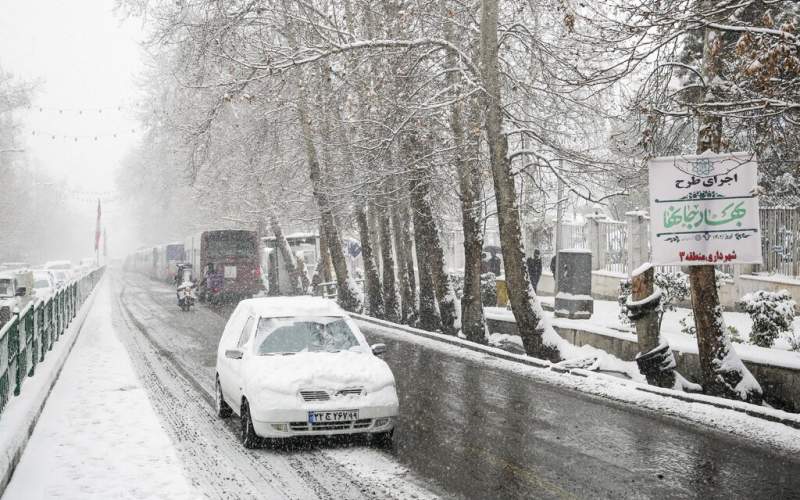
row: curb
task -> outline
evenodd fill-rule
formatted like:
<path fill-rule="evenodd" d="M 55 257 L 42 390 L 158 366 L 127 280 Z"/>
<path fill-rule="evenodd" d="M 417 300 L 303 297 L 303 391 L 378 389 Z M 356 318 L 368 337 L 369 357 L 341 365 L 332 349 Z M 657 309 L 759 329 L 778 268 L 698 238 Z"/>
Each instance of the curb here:
<path fill-rule="evenodd" d="M 51 361 L 47 371 L 40 370 L 25 382 L 28 386 L 36 384 L 28 394 L 32 395 L 25 402 L 17 395 L 12 399 L 3 414 L 4 419 L 0 419 L 0 447 L 3 451 L 0 457 L 0 497 L 4 493 L 20 460 L 53 388 L 58 380 L 62 369 L 72 350 L 82 329 L 84 323 L 93 304 L 99 288 L 106 278 L 105 272 L 80 309 L 65 333 L 60 344 L 56 344 L 50 358 L 46 358 L 37 368 Z M 18 403 L 12 407 L 13 402 Z"/>
<path fill-rule="evenodd" d="M 582 378 L 599 378 L 619 384 L 632 387 L 636 390 L 651 394 L 675 399 L 690 403 L 697 403 L 746 414 L 749 416 L 776 423 L 782 424 L 800 430 L 800 416 L 779 410 L 774 410 L 743 402 L 735 401 L 712 396 L 690 393 L 657 387 L 630 380 L 626 380 L 604 374 L 576 368 L 570 369 L 555 365 L 545 360 L 518 354 L 510 353 L 501 349 L 480 344 L 456 337 L 415 328 L 382 320 L 361 314 L 349 313 L 351 317 L 367 323 L 390 328 L 418 336 L 510 361 L 533 367 Z"/>

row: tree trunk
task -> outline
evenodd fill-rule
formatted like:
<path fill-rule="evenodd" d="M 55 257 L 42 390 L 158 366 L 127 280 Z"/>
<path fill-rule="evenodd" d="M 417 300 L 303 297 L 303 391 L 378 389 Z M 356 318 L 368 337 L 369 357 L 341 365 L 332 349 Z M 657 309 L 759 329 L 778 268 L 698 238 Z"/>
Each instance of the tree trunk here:
<path fill-rule="evenodd" d="M 381 208 L 379 215 L 379 220 L 380 238 L 382 258 L 383 284 L 383 294 L 385 306 L 385 320 L 393 322 L 399 322 L 400 318 L 400 300 L 395 275 L 395 262 L 392 249 L 392 231 L 390 217 L 387 208 Z"/>
<path fill-rule="evenodd" d="M 635 321 L 639 352 L 636 357 L 637 365 L 649 384 L 667 388 L 674 388 L 676 379 L 674 371 L 675 361 L 668 343 L 661 343 L 660 334 L 659 314 L 660 296 L 655 294 L 654 278 L 655 274 L 654 270 L 651 266 L 645 270 L 631 277 L 632 298 L 633 302 L 628 304 L 629 318 Z"/>
<path fill-rule="evenodd" d="M 331 260 L 327 237 L 325 235 L 322 224 L 320 224 L 319 235 L 319 244 L 320 258 L 322 273 L 321 278 L 324 283 L 328 283 L 333 281 L 332 265 Z"/>
<path fill-rule="evenodd" d="M 367 305 L 367 313 L 371 316 L 382 319 L 385 317 L 384 299 L 374 253 L 372 247 L 367 214 L 363 204 L 359 204 L 356 208 L 356 217 L 361 241 L 362 257 L 364 265 L 365 274 L 364 278 L 365 282 L 365 289 Z"/>
<path fill-rule="evenodd" d="M 461 301 L 462 317 L 462 330 L 467 339 L 475 342 L 486 343 L 486 327 L 481 298 L 481 266 L 483 243 L 483 237 L 481 221 L 482 205 L 480 198 L 482 180 L 477 148 L 478 137 L 469 137 L 470 146 L 460 145 L 456 141 L 457 153 L 457 164 L 459 168 L 459 181 L 461 194 L 462 224 L 464 239 L 464 287 Z M 470 157 L 465 160 L 459 151 L 465 151 Z M 453 117 L 454 122 L 459 118 Z"/>
<path fill-rule="evenodd" d="M 533 356 L 555 360 L 561 359 L 556 345 L 545 344 L 538 328 L 543 312 L 529 281 L 524 263 L 519 216 L 516 200 L 515 183 L 508 154 L 508 140 L 503 131 L 503 112 L 501 100 L 501 85 L 499 72 L 497 27 L 498 21 L 498 0 L 481 0 L 480 51 L 482 75 L 485 92 L 486 123 L 485 127 L 487 142 L 489 147 L 497 208 L 499 229 L 507 287 L 512 310 L 526 353 Z"/>
<path fill-rule="evenodd" d="M 270 214 L 269 219 L 271 229 L 276 238 L 276 242 L 277 250 L 279 251 L 283 261 L 285 269 L 289 278 L 290 289 L 285 292 L 289 295 L 298 295 L 302 294 L 302 286 L 300 280 L 300 272 L 294 256 L 288 243 L 283 234 L 281 226 L 277 218 L 274 214 Z"/>
<path fill-rule="evenodd" d="M 404 205 L 394 207 L 392 214 L 394 229 L 395 246 L 397 253 L 398 277 L 401 299 L 401 323 L 412 325 L 417 321 L 416 304 L 416 296 L 413 260 L 410 240 L 412 236 L 408 223 L 408 211 Z M 401 207 L 406 216 L 401 218 Z"/>
<path fill-rule="evenodd" d="M 417 226 L 415 217 L 414 232 L 416 243 L 416 249 L 418 266 L 419 282 L 419 328 L 426 330 L 433 331 L 439 330 L 441 326 L 441 322 L 436 304 L 433 280 L 431 275 L 430 262 L 424 249 L 424 245 L 419 244 L 424 238 Z"/>
<path fill-rule="evenodd" d="M 449 277 L 445 271 L 444 255 L 428 197 L 428 180 L 424 177 L 428 174 L 417 165 L 412 176 L 410 188 L 414 217 L 415 241 L 417 248 L 417 261 L 421 271 L 426 267 L 431 277 L 434 295 L 439 307 L 439 319 L 442 332 L 449 335 L 456 335 L 455 324 L 457 319 L 456 298 Z M 420 275 L 420 312 L 422 316 L 423 278 Z"/>
<path fill-rule="evenodd" d="M 715 269 L 713 265 L 691 266 L 689 274 L 692 300 L 704 392 L 714 395 L 735 399 L 741 399 L 759 404 L 763 398 L 761 388 L 738 357 L 725 333 L 725 326 L 716 286 Z M 715 101 L 714 85 L 720 71 L 721 34 L 710 28 L 706 28 L 703 54 L 702 71 L 705 82 L 711 87 L 704 92 L 704 98 L 707 103 Z M 697 144 L 697 153 L 701 154 L 706 151 L 719 152 L 721 148 L 722 136 L 722 117 L 700 113 L 698 117 L 699 125 Z M 710 6 L 709 2 L 704 2 L 705 6 Z"/>
<path fill-rule="evenodd" d="M 328 241 L 331 258 L 336 275 L 337 285 L 337 300 L 344 309 L 353 312 L 360 312 L 363 307 L 361 298 L 354 281 L 350 278 L 340 236 L 330 206 L 329 201 L 322 185 L 321 171 L 305 101 L 305 96 L 301 94 L 297 101 L 298 118 L 301 125 L 309 174 L 312 184 L 313 194 L 321 213 L 322 226 Z"/>
<path fill-rule="evenodd" d="M 478 156 L 479 152 L 480 114 L 478 103 L 471 99 L 468 101 L 472 108 L 470 115 L 470 132 L 468 137 L 464 130 L 463 121 L 463 103 L 457 90 L 454 90 L 454 101 L 451 107 L 450 124 L 455 146 L 455 165 L 458 172 L 464 242 L 464 284 L 461 302 L 461 329 L 467 339 L 474 342 L 486 343 L 486 328 L 481 297 L 481 284 L 480 280 L 483 239 L 481 224 L 482 205 L 479 200 L 482 178 Z M 455 24 L 452 16 L 445 26 L 446 38 L 455 44 Z M 451 70 L 448 74 L 449 84 L 458 90 L 461 81 L 460 73 Z M 448 51 L 448 65 L 452 69 L 457 66 L 458 61 L 453 52 Z"/>

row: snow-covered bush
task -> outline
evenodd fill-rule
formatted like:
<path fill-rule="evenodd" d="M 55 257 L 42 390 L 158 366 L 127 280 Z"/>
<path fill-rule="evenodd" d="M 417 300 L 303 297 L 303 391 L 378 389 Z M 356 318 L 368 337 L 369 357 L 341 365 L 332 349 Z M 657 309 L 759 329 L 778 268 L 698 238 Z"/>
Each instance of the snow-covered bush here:
<path fill-rule="evenodd" d="M 449 278 L 455 294 L 457 299 L 460 301 L 463 297 L 464 281 L 464 275 L 460 273 L 454 273 L 449 273 Z"/>
<path fill-rule="evenodd" d="M 693 312 L 689 312 L 689 314 L 678 321 L 681 327 L 681 333 L 683 333 L 692 336 L 696 336 L 696 330 Z M 736 343 L 745 343 L 741 336 L 739 331 L 735 326 L 726 325 L 726 330 L 729 340 Z"/>
<path fill-rule="evenodd" d="M 792 325 L 795 315 L 795 302 L 786 290 L 775 292 L 760 290 L 755 292 L 746 294 L 739 302 L 742 308 L 750 317 L 753 323 L 750 342 L 761 347 L 771 347 L 781 334 L 790 334 L 792 330 Z"/>
<path fill-rule="evenodd" d="M 488 272 L 481 275 L 481 302 L 486 307 L 493 307 L 497 305 L 496 277 L 494 273 Z"/>
<path fill-rule="evenodd" d="M 657 289 L 661 290 L 661 302 L 658 310 L 659 316 L 659 325 L 660 327 L 665 311 L 675 311 L 678 303 L 683 301 L 689 296 L 689 284 L 688 275 L 682 272 L 660 271 L 655 273 L 654 278 L 654 284 Z M 623 324 L 631 325 L 632 323 L 627 316 L 628 310 L 626 304 L 628 298 L 632 292 L 631 284 L 630 280 L 625 279 L 620 281 L 620 293 L 618 298 L 618 302 L 620 307 L 619 317 Z"/>

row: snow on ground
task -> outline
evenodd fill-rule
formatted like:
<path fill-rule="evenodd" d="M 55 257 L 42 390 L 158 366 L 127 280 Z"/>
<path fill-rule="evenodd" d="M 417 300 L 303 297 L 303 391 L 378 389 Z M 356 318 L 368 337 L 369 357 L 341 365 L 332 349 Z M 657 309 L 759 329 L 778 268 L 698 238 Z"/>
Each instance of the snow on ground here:
<path fill-rule="evenodd" d="M 613 377 L 596 376 L 580 377 L 545 369 L 528 366 L 521 363 L 498 358 L 439 341 L 418 336 L 399 329 L 376 324 L 370 320 L 369 327 L 386 335 L 405 340 L 413 339 L 414 342 L 426 348 L 469 359 L 473 361 L 493 368 L 511 371 L 538 381 L 550 383 L 618 401 L 633 404 L 640 408 L 653 411 L 660 415 L 675 417 L 708 426 L 757 443 L 790 453 L 800 453 L 800 430 L 781 424 L 754 417 L 732 410 L 715 407 L 704 403 L 688 402 L 662 396 L 636 389 L 637 383 Z M 778 416 L 796 417 L 782 411 L 764 409 Z"/>
<path fill-rule="evenodd" d="M 546 312 L 555 326 L 582 328 L 626 340 L 636 341 L 636 337 L 631 328 L 622 324 L 619 318 L 619 304 L 615 301 L 594 300 L 594 313 L 589 320 L 575 320 L 560 318 L 552 318 L 553 312 Z M 789 351 L 789 344 L 785 337 L 777 339 L 774 348 L 767 348 L 741 343 L 733 343 L 735 351 L 744 360 L 791 368 L 800 369 L 800 352 Z M 672 349 L 684 352 L 697 352 L 697 343 L 696 338 L 681 332 L 680 320 L 688 316 L 692 310 L 685 308 L 679 308 L 675 311 L 667 311 L 664 317 L 661 330 L 662 340 L 668 341 Z M 752 323 L 747 313 L 724 312 L 725 324 L 736 328 L 744 341 L 749 339 Z M 487 318 L 513 321 L 513 312 L 507 308 L 489 307 L 484 309 Z M 540 296 L 542 303 L 553 306 L 554 297 Z M 800 336 L 800 321 L 794 321 L 795 333 Z"/>
<path fill-rule="evenodd" d="M 132 499 L 195 498 L 199 496 L 188 484 L 172 443 L 159 423 L 142 386 L 135 375 L 125 349 L 117 338 L 111 322 L 111 305 L 107 280 L 102 283 L 94 305 L 44 409 L 18 466 L 3 496 L 4 500 L 31 500 L 48 498 L 91 499 L 127 498 Z"/>

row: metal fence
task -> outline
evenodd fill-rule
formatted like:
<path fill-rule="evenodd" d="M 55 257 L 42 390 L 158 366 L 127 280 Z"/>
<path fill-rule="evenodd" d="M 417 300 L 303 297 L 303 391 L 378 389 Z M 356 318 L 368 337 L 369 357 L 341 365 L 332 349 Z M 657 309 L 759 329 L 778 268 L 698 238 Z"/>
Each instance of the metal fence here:
<path fill-rule="evenodd" d="M 791 276 L 800 276 L 800 240 L 798 240 L 798 231 L 800 231 L 800 209 L 788 207 L 761 207 L 760 212 L 760 218 L 762 238 L 762 248 L 763 264 L 758 270 L 772 274 L 781 274 Z"/>
<path fill-rule="evenodd" d="M 628 271 L 627 266 L 627 224 L 621 221 L 605 220 L 600 220 L 598 223 L 598 231 L 599 243 L 604 249 L 602 261 L 600 264 L 600 268 L 607 271 L 619 273 L 625 273 Z"/>
<path fill-rule="evenodd" d="M 800 277 L 800 208 L 786 207 L 761 207 L 760 214 L 762 241 L 763 266 L 756 266 L 755 272 L 784 275 L 792 277 Z M 571 222 L 561 224 L 562 248 L 584 248 L 593 250 L 594 268 L 612 272 L 624 274 L 628 272 L 627 240 L 629 235 L 627 222 L 599 218 L 597 222 L 597 241 L 587 241 L 595 236 L 589 234 L 588 225 Z M 530 242 L 541 251 L 546 264 L 555 251 L 555 225 L 541 232 Z M 719 271 L 734 275 L 734 265 L 727 264 L 718 266 Z M 659 266 L 665 270 L 674 271 L 681 270 L 680 266 Z"/>
<path fill-rule="evenodd" d="M 100 268 L 69 284 L 46 300 L 35 299 L 23 307 L 20 312 L 12 314 L 11 319 L 0 327 L 0 416 L 11 398 L 20 394 L 26 378 L 33 376 L 37 365 L 45 359 L 47 352 L 51 351 L 54 345 L 61 337 L 81 306 L 104 272 L 104 268 Z"/>

